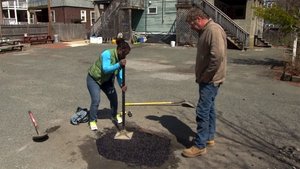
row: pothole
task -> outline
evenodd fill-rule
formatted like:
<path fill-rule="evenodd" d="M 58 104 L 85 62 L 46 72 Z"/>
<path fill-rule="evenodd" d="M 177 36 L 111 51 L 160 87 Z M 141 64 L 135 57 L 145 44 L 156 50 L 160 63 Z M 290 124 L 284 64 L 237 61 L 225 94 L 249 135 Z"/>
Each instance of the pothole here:
<path fill-rule="evenodd" d="M 292 146 L 283 146 L 283 147 L 279 149 L 279 152 L 283 155 L 297 162 L 300 162 L 300 152 L 296 147 Z"/>
<path fill-rule="evenodd" d="M 169 161 L 170 165 L 166 164 L 173 169 L 177 163 L 174 163 L 175 156 L 171 151 L 171 140 L 165 136 L 161 133 L 155 133 L 150 131 L 146 131 L 140 128 L 136 127 L 127 127 L 126 129 L 134 133 L 130 140 L 121 140 L 113 139 L 116 133 L 116 129 L 106 129 L 102 134 L 101 132 L 96 141 L 97 148 L 100 155 L 108 159 L 113 160 L 120 161 L 130 165 L 140 166 L 157 167 L 161 166 Z"/>

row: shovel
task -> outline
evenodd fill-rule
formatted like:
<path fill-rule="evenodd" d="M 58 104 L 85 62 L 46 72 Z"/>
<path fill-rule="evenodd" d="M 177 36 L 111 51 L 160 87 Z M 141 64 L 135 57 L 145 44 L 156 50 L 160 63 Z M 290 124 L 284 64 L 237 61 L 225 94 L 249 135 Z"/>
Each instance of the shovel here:
<path fill-rule="evenodd" d="M 28 111 L 29 116 L 31 120 L 36 131 L 37 135 L 32 137 L 32 140 L 36 142 L 41 142 L 45 141 L 49 138 L 47 133 L 45 133 L 41 135 L 40 134 L 38 130 L 38 126 L 37 122 L 34 117 L 32 112 L 30 111 Z"/>
<path fill-rule="evenodd" d="M 119 129 L 118 125 L 116 124 L 118 130 L 119 130 L 116 134 L 114 138 L 114 139 L 125 140 L 130 140 L 132 138 L 133 132 L 130 132 L 126 131 L 125 126 L 125 114 L 126 116 L 125 109 L 125 93 L 122 89 L 122 129 Z M 122 77 L 123 83 L 122 81 L 122 86 L 125 86 L 125 65 L 122 70 Z"/>
<path fill-rule="evenodd" d="M 191 103 L 187 101 L 183 100 L 184 101 L 174 102 L 169 101 L 155 102 L 138 102 L 132 103 L 128 102 L 130 103 L 125 103 L 126 106 L 161 106 L 165 105 L 176 106 L 180 106 L 192 108 L 195 108 L 195 106 Z"/>

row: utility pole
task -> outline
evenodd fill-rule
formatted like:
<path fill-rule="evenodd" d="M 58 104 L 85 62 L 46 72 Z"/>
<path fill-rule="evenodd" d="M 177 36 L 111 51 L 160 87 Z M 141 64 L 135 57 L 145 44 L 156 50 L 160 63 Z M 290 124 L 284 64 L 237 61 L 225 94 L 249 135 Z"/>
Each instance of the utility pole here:
<path fill-rule="evenodd" d="M 52 36 L 52 30 L 51 25 L 52 27 L 51 21 L 52 23 L 51 9 L 51 0 L 48 0 L 48 35 L 51 36 Z"/>
<path fill-rule="evenodd" d="M 0 0 L 0 36 L 2 39 L 2 29 L 3 19 L 3 15 L 2 4 L 2 0 Z"/>
<path fill-rule="evenodd" d="M 2 0 L 0 0 L 0 23 L 2 26 L 3 22 L 3 17 L 2 4 Z"/>

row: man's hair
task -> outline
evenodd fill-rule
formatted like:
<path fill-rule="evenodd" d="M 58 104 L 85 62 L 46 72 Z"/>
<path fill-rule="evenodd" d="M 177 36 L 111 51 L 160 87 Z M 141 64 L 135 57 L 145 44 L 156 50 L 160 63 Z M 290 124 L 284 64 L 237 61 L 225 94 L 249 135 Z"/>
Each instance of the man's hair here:
<path fill-rule="evenodd" d="M 209 16 L 201 9 L 197 7 L 192 7 L 188 12 L 187 14 L 186 21 L 187 22 L 189 23 L 195 21 L 197 18 L 198 17 L 205 19 L 209 19 Z"/>

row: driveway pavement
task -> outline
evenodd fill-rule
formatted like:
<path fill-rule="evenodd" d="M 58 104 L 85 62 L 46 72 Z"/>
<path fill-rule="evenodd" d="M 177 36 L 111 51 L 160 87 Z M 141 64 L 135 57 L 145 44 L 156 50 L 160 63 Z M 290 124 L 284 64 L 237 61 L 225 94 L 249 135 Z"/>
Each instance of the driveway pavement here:
<path fill-rule="evenodd" d="M 98 151 L 99 145 L 97 141 L 106 132 L 115 128 L 109 119 L 109 103 L 106 97 L 101 94 L 101 104 L 99 108 L 98 133 L 91 132 L 86 122 L 73 127 L 69 122 L 70 118 L 78 106 L 89 107 L 90 100 L 85 81 L 87 70 L 103 49 L 115 46 L 107 44 L 96 45 L 92 44 L 82 46 L 78 45 L 52 44 L 32 46 L 21 52 L 13 52 L 0 54 L 0 120 L 0 140 L 1 144 L 0 159 L 0 169 L 54 169 L 139 168 L 175 168 L 184 169 L 229 168 L 233 169 L 246 168 L 264 169 L 271 168 L 289 169 L 294 168 L 300 168 L 300 98 L 300 88 L 289 83 L 276 80 L 275 73 L 269 68 L 274 65 L 280 65 L 285 50 L 278 48 L 265 48 L 251 49 L 246 51 L 228 50 L 228 75 L 225 84 L 221 86 L 216 105 L 218 113 L 217 126 L 216 146 L 208 149 L 208 153 L 204 156 L 190 159 L 184 158 L 179 153 L 192 141 L 196 126 L 194 109 L 177 106 L 161 106 L 125 107 L 133 113 L 133 117 L 127 119 L 129 125 L 136 126 L 155 135 L 162 136 L 169 141 L 169 155 L 165 162 L 154 166 L 131 164 L 121 161 L 108 159 Z M 126 97 L 127 102 L 161 101 L 178 101 L 184 99 L 196 104 L 198 96 L 198 88 L 194 79 L 194 64 L 196 49 L 187 47 L 178 47 L 172 48 L 166 45 L 158 44 L 141 44 L 133 47 L 128 59 L 126 82 L 128 86 Z M 41 131 L 48 130 L 49 138 L 46 142 L 37 143 L 32 141 L 35 132 L 28 115 L 29 109 L 33 112 L 40 126 Z M 126 153 L 136 151 L 134 147 Z M 118 154 L 118 148 L 111 151 Z"/>

